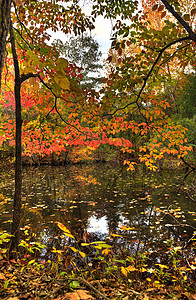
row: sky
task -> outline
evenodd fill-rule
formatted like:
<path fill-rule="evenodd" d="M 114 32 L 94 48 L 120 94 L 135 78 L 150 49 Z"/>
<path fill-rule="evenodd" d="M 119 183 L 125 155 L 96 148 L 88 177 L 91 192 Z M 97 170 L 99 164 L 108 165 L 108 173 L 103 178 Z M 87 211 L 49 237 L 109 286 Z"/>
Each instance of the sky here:
<path fill-rule="evenodd" d="M 102 58 L 105 59 L 107 58 L 109 49 L 111 44 L 112 28 L 112 24 L 111 20 L 106 19 L 105 20 L 103 16 L 98 16 L 96 19 L 95 25 L 95 29 L 91 31 L 91 35 L 98 43 L 100 47 L 100 49 L 99 49 L 102 53 Z M 67 35 L 66 35 L 61 32 L 48 32 L 51 36 L 51 42 L 55 39 L 61 39 L 62 41 L 66 41 L 67 39 Z M 90 5 L 88 5 L 86 1 L 82 0 L 81 1 L 82 10 L 86 13 L 84 14 L 90 15 L 91 10 Z"/>
<path fill-rule="evenodd" d="M 101 16 L 100 16 L 96 18 L 95 28 L 91 33 L 92 37 L 98 42 L 100 47 L 100 51 L 102 52 L 103 58 L 107 58 L 107 54 L 109 50 L 111 43 L 112 27 L 111 21 L 107 19 L 105 19 Z"/>

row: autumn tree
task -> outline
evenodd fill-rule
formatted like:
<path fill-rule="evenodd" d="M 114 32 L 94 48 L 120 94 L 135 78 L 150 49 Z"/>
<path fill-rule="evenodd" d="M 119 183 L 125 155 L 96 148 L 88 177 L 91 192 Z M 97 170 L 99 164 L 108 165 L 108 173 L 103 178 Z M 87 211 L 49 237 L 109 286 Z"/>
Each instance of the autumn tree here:
<path fill-rule="evenodd" d="M 23 84 L 26 80 L 35 79 L 30 82 L 34 88 L 39 89 L 39 82 L 43 84 L 53 95 L 57 101 L 57 94 L 61 90 L 70 90 L 69 80 L 66 76 L 64 70 L 67 66 L 67 61 L 56 62 L 59 56 L 57 52 L 47 45 L 49 37 L 46 31 L 51 27 L 54 32 L 58 28 L 67 33 L 73 30 L 77 34 L 84 25 L 90 28 L 92 27 L 91 22 L 84 17 L 78 5 L 74 1 L 70 3 L 70 10 L 66 11 L 63 5 L 59 4 L 58 1 L 51 3 L 47 1 L 36 2 L 26 1 L 19 1 L 13 2 L 14 11 L 10 11 L 11 1 L 1 1 L 1 14 L 4 26 L 1 32 L 1 66 L 3 65 L 5 49 L 5 42 L 9 28 L 9 32 L 15 77 L 14 91 L 16 124 L 15 133 L 15 183 L 14 206 L 12 229 L 13 238 L 10 249 L 10 253 L 17 248 L 19 240 L 19 232 L 21 216 L 21 198 L 22 176 L 22 165 L 21 161 L 22 147 L 21 141 L 22 131 L 21 89 Z M 15 40 L 22 50 L 22 52 L 18 52 Z M 53 60 L 48 61 L 48 54 Z M 15 22 L 15 28 L 11 25 Z M 6 84 L 6 74 L 5 79 L 5 86 Z"/>
<path fill-rule="evenodd" d="M 176 80 L 175 76 L 184 69 L 193 67 L 195 63 L 195 36 L 193 23 L 195 16 L 195 9 L 190 6 L 188 14 L 189 16 L 189 21 L 185 21 L 181 15 L 180 4 L 175 3 L 172 7 L 167 1 L 143 1 L 149 3 L 143 10 L 132 15 L 130 19 L 130 25 L 122 20 L 127 17 L 128 2 L 124 0 L 124 6 L 119 7 L 119 13 L 121 17 L 114 26 L 115 32 L 112 44 L 112 48 L 108 58 L 108 70 L 110 69 L 103 99 L 103 105 L 107 112 L 109 121 L 107 126 L 114 129 L 114 122 L 119 114 L 124 121 L 124 127 L 120 128 L 121 133 L 127 129 L 135 134 L 139 134 L 144 137 L 144 145 L 139 148 L 139 159 L 152 169 L 154 162 L 162 158 L 166 155 L 171 154 L 185 161 L 184 157 L 191 148 L 185 137 L 186 128 L 179 124 L 175 124 L 168 118 L 167 113 L 168 109 L 171 105 L 167 99 L 162 100 L 160 96 L 171 79 L 171 70 L 174 74 L 172 81 Z M 101 1 L 100 5 L 95 6 L 100 13 L 103 9 L 104 3 Z M 110 16 L 109 6 L 113 3 L 110 3 L 105 15 Z M 127 161 L 131 169 L 134 165 L 128 161 Z M 187 14 L 184 19 L 188 20 Z"/>
<path fill-rule="evenodd" d="M 83 35 L 75 37 L 73 36 L 69 38 L 69 40 L 64 43 L 60 40 L 57 40 L 53 43 L 55 47 L 59 52 L 63 56 L 76 65 L 79 69 L 82 77 L 80 83 L 81 87 L 84 89 L 94 88 L 103 81 L 103 77 L 102 77 L 100 72 L 102 68 L 101 59 L 102 54 L 99 50 L 99 45 L 97 41 L 90 36 L 84 33 Z"/>

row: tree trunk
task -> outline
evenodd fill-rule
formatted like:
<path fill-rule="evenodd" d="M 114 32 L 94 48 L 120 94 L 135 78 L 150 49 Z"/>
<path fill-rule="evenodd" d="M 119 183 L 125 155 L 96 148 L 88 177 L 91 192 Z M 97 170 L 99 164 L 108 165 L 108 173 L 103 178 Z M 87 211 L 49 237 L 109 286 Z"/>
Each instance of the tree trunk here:
<path fill-rule="evenodd" d="M 9 252 L 12 257 L 14 256 L 13 252 L 17 249 L 19 243 L 20 233 L 21 211 L 21 202 L 22 180 L 22 163 L 21 158 L 22 148 L 21 141 L 22 129 L 21 106 L 21 97 L 20 93 L 21 85 L 21 81 L 19 68 L 18 59 L 15 46 L 15 42 L 12 24 L 10 26 L 10 36 L 13 58 L 14 62 L 15 78 L 15 86 L 14 90 L 15 94 L 15 118 L 16 122 L 15 143 L 15 188 L 14 199 L 13 216 L 13 220 L 11 233 L 13 236 L 10 247 Z"/>
<path fill-rule="evenodd" d="M 4 64 L 5 53 L 6 49 L 6 40 L 8 32 L 10 20 L 10 14 L 11 4 L 11 0 L 0 0 L 0 91 L 1 89 L 1 76 Z"/>

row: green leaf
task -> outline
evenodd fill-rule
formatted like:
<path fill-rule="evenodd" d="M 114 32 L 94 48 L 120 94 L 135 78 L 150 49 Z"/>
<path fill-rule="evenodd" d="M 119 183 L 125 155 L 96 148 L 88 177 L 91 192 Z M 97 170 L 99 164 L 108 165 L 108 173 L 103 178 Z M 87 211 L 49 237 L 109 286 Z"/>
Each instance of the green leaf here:
<path fill-rule="evenodd" d="M 66 90 L 70 90 L 70 82 L 68 78 L 66 77 L 58 77 L 56 74 L 54 77 L 55 82 L 63 89 Z"/>
<path fill-rule="evenodd" d="M 67 275 L 67 273 L 65 272 L 61 272 L 60 275 L 61 276 Z"/>
<path fill-rule="evenodd" d="M 99 244 L 95 246 L 92 246 L 97 249 L 107 248 L 111 248 L 111 246 L 107 244 Z"/>
<path fill-rule="evenodd" d="M 8 287 L 10 280 L 9 280 L 7 281 L 6 281 L 4 285 L 4 289 L 6 289 Z"/>
<path fill-rule="evenodd" d="M 68 61 L 64 58 L 59 58 L 57 61 L 57 65 L 56 69 L 62 71 L 60 70 L 65 70 L 63 69 L 67 68 L 68 64 Z"/>
<path fill-rule="evenodd" d="M 78 281 L 73 281 L 70 283 L 70 287 L 73 288 L 78 288 L 80 285 Z"/>

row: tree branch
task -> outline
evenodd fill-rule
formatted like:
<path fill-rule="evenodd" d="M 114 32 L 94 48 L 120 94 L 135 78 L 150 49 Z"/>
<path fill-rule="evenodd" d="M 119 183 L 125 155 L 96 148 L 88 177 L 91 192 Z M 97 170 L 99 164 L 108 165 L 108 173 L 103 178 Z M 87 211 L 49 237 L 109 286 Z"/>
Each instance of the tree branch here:
<path fill-rule="evenodd" d="M 20 79 L 21 79 L 21 83 L 22 83 L 30 78 L 38 78 L 39 76 L 39 74 L 30 73 L 24 74 L 25 73 L 21 74 Z"/>
<path fill-rule="evenodd" d="M 158 62 L 162 55 L 165 50 L 175 44 L 183 41 L 191 39 L 188 37 L 190 36 L 185 36 L 187 37 L 179 38 L 179 39 L 172 42 L 171 42 L 163 48 L 160 51 L 158 56 L 157 57 L 150 70 L 144 79 L 144 82 L 141 88 L 137 97 L 136 101 L 137 103 L 147 83 L 148 78 L 149 78 Z"/>
<path fill-rule="evenodd" d="M 190 39 L 196 42 L 196 35 L 188 24 L 174 9 L 168 2 L 167 0 L 160 0 L 164 5 L 169 12 L 174 16 L 174 18 L 178 20 L 178 21 L 184 28 L 188 33 L 189 35 L 189 39 Z"/>
<path fill-rule="evenodd" d="M 18 14 L 15 2 L 13 1 L 14 6 L 16 15 L 17 18 L 19 23 L 20 23 L 21 26 L 21 30 L 23 26 L 27 34 L 31 40 L 32 44 L 33 43 L 33 39 L 29 33 L 27 28 L 20 19 L 18 15 Z M 32 50 L 31 46 L 28 44 L 28 45 L 30 48 Z"/>

